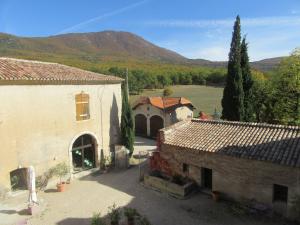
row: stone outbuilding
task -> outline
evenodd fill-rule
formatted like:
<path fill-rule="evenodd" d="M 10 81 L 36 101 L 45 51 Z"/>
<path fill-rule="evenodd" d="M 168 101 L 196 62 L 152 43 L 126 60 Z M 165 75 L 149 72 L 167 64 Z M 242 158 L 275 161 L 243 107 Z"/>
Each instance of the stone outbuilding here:
<path fill-rule="evenodd" d="M 159 129 L 163 128 L 185 119 L 193 117 L 193 110 L 195 109 L 191 101 L 183 97 L 141 97 L 133 104 L 133 112 L 135 120 L 135 129 L 136 135 L 155 138 L 157 135 Z"/>
<path fill-rule="evenodd" d="M 26 167 L 33 165 L 37 175 L 44 173 L 51 167 L 60 162 L 65 162 L 70 165 L 72 175 L 99 167 L 100 155 L 108 156 L 118 142 L 120 133 L 119 127 L 121 112 L 121 85 L 122 79 L 115 77 L 91 72 L 55 63 L 51 63 L 7 58 L 0 58 L 0 97 L 1 101 L 0 114 L 0 137 L 1 141 L 0 174 L 0 189 L 9 189 L 16 184 L 20 188 L 24 188 L 26 180 L 25 175 Z"/>
<path fill-rule="evenodd" d="M 193 180 L 200 186 L 203 191 L 216 191 L 220 193 L 221 197 L 249 204 L 255 207 L 269 209 L 273 210 L 291 218 L 295 215 L 293 209 L 293 199 L 300 194 L 300 127 L 251 123 L 200 120 L 198 119 L 193 119 L 180 122 L 160 131 L 160 157 L 164 164 L 162 169 L 173 175 L 178 174 L 189 178 Z"/>

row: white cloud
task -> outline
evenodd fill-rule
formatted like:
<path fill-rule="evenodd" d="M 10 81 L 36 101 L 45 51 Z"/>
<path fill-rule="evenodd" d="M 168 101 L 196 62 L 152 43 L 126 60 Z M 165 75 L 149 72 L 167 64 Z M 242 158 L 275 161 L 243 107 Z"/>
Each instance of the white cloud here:
<path fill-rule="evenodd" d="M 234 22 L 234 19 L 220 19 L 218 20 L 158 20 L 148 21 L 144 22 L 145 25 L 152 26 L 164 27 L 185 28 L 198 28 L 221 27 L 232 27 Z M 246 18 L 242 18 L 241 20 L 242 26 L 250 26 L 252 27 L 277 25 L 286 25 L 291 26 L 296 25 L 300 25 L 300 17 L 298 16 L 285 16 L 283 17 L 268 17 Z"/>
<path fill-rule="evenodd" d="M 67 28 L 66 28 L 56 34 L 60 34 L 72 32 L 80 30 L 80 29 L 85 27 L 89 24 L 93 23 L 102 19 L 117 15 L 132 9 L 144 4 L 150 0 L 143 0 L 124 7 L 104 14 L 90 19 L 77 24 Z"/>

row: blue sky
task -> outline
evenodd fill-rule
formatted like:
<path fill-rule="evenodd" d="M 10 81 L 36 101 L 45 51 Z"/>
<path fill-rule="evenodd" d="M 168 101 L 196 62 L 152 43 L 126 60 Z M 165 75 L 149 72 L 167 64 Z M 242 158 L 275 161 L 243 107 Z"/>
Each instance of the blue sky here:
<path fill-rule="evenodd" d="M 193 0 L 84 0 L 0 0 L 0 31 L 21 36 L 46 36 L 72 32 L 87 32 L 107 30 L 118 30 L 132 32 L 158 45 L 175 51 L 189 58 L 201 58 L 213 60 L 227 60 L 234 18 L 238 13 L 241 17 L 242 31 L 249 43 L 249 53 L 251 61 L 272 57 L 287 55 L 295 48 L 300 46 L 300 0 L 211 0 L 207 1 Z"/>

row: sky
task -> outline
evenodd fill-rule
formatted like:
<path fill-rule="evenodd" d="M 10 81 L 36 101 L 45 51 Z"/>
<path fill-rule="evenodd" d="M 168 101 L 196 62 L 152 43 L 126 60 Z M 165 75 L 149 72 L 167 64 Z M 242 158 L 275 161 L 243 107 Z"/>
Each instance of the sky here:
<path fill-rule="evenodd" d="M 300 46 L 300 0 L 179 0 L 0 0 L 0 32 L 3 32 L 26 37 L 48 36 L 67 33 L 88 32 L 96 32 L 106 30 L 128 31 L 136 34 L 157 45 L 174 51 L 188 58 L 199 58 L 217 61 L 227 60 L 230 44 L 234 20 L 237 15 L 241 16 L 242 35 L 246 37 L 248 43 L 250 60 L 254 61 L 266 58 L 289 55 L 293 49 Z"/>

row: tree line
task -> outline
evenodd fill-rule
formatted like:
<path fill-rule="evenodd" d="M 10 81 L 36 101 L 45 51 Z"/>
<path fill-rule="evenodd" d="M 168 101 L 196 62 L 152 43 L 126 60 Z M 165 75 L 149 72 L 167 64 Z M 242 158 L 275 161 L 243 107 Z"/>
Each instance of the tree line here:
<path fill-rule="evenodd" d="M 271 76 L 267 77 L 258 73 L 253 73 L 250 68 L 249 61 L 246 39 L 245 36 L 241 41 L 241 32 L 240 17 L 237 16 L 234 26 L 228 63 L 226 83 L 224 90 L 222 101 L 222 119 L 234 121 L 261 122 L 280 124 L 300 125 L 300 50 L 295 50 L 290 56 L 283 60 L 277 70 Z"/>
<path fill-rule="evenodd" d="M 191 68 L 190 70 L 174 69 L 171 71 L 157 71 L 153 70 L 151 71 L 140 69 L 134 69 L 128 71 L 128 78 L 130 94 L 137 94 L 141 93 L 145 89 L 160 89 L 172 85 L 210 85 L 217 85 L 219 86 L 224 85 L 226 74 L 224 69 L 201 68 Z M 107 72 L 110 74 L 124 78 L 126 74 L 126 68 L 118 67 L 110 67 Z"/>

